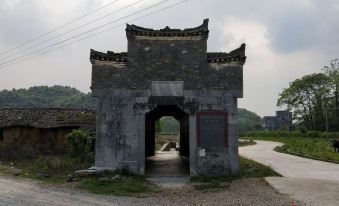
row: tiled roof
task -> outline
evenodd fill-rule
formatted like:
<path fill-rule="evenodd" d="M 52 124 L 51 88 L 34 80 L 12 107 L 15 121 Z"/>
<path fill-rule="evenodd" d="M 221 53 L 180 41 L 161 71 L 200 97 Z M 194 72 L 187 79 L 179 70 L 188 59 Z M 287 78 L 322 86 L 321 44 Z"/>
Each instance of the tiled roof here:
<path fill-rule="evenodd" d="M 96 111 L 92 110 L 61 109 L 55 108 L 0 108 L 0 128 L 9 127 L 20 126 L 40 128 L 47 128 L 70 127 L 78 127 L 83 128 L 91 132 L 95 131 Z"/>
<path fill-rule="evenodd" d="M 126 63 L 127 61 L 127 53 L 125 52 L 119 53 L 115 53 L 111 51 L 107 51 L 107 53 L 105 53 L 93 50 L 92 48 L 90 54 L 90 59 L 92 63 L 94 61 L 92 60 L 109 61 L 113 61 L 117 62 Z"/>
<path fill-rule="evenodd" d="M 216 53 L 207 53 L 207 61 L 210 63 L 219 62 L 223 62 L 242 61 L 246 61 L 245 50 L 246 45 L 244 44 L 243 43 L 240 47 L 228 53 L 224 53 L 220 52 Z"/>
<path fill-rule="evenodd" d="M 242 61 L 246 61 L 245 50 L 246 45 L 242 44 L 240 47 L 228 53 L 218 52 L 211 52 L 207 53 L 207 62 L 211 63 L 220 62 L 227 62 Z M 120 53 L 116 53 L 109 51 L 106 53 L 104 53 L 91 49 L 90 58 L 92 64 L 94 60 L 105 61 L 109 62 L 112 61 L 116 62 L 127 63 L 128 61 L 127 54 L 126 52 Z"/>
<path fill-rule="evenodd" d="M 126 31 L 127 37 L 141 36 L 145 36 L 166 37 L 177 37 L 198 36 L 202 36 L 204 40 L 208 38 L 209 29 L 208 31 L 208 25 L 209 19 L 204 19 L 203 24 L 197 27 L 193 28 L 183 29 L 184 30 L 178 29 L 172 29 L 167 26 L 163 29 L 158 30 L 154 30 L 149 28 L 144 28 L 139 26 L 127 24 Z"/>

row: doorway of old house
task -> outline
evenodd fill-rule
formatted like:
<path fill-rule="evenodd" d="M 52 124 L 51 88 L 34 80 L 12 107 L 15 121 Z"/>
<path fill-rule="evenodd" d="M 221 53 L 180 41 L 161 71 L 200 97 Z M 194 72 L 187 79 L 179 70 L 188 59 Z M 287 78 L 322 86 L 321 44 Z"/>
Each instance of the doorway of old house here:
<path fill-rule="evenodd" d="M 155 109 L 146 114 L 145 141 L 145 173 L 147 176 L 158 177 L 189 176 L 189 115 L 180 109 L 175 105 L 158 105 Z"/>

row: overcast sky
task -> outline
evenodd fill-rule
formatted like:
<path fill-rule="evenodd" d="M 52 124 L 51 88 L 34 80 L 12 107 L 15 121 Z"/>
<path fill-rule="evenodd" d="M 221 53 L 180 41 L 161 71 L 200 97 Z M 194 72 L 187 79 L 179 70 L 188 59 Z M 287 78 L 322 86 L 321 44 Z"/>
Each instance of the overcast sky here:
<path fill-rule="evenodd" d="M 240 46 L 243 42 L 247 44 L 246 54 L 248 58 L 244 68 L 244 98 L 240 100 L 240 107 L 244 107 L 261 115 L 273 115 L 277 109 L 276 104 L 279 93 L 292 81 L 304 75 L 317 72 L 332 59 L 339 57 L 339 0 L 206 0 L 190 0 L 177 6 L 132 23 L 142 26 L 159 29 L 168 25 L 172 28 L 188 28 L 200 25 L 205 17 L 210 19 L 210 36 L 208 42 L 208 52 L 228 52 Z M 117 52 L 126 51 L 127 42 L 123 25 L 97 36 L 31 59 L 0 68 L 0 89 L 24 88 L 41 85 L 67 85 L 78 89 L 84 92 L 90 92 L 91 70 L 91 65 L 89 61 L 89 52 L 91 48 L 101 51 L 111 50 Z M 114 0 L 0 0 L 0 53 L 4 52 L 70 21 L 106 4 Z M 161 0 L 144 0 L 131 7 L 94 23 L 54 39 L 26 52 L 10 57 L 19 51 L 26 49 L 33 45 L 51 38 L 92 20 L 115 11 L 139 0 L 120 0 L 100 11 L 84 18 L 34 42 L 26 45 L 11 52 L 0 55 L 0 64 L 45 47 L 106 23 L 127 15 L 154 4 Z M 110 26 L 118 25 L 175 3 L 181 0 L 170 0 L 165 3 L 144 12 L 118 21 Z M 75 38 L 70 41 L 57 45 L 57 47 L 79 39 Z M 50 46 L 46 51 L 55 48 Z"/>

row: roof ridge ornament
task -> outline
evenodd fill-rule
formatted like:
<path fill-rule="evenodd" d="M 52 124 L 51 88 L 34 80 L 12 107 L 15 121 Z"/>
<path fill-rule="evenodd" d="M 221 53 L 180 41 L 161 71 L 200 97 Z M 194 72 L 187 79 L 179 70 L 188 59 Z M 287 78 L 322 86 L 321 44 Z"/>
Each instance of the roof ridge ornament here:
<path fill-rule="evenodd" d="M 168 26 L 167 26 L 163 29 L 156 30 L 149 28 L 140 27 L 133 24 L 132 25 L 128 24 L 126 26 L 126 32 L 127 38 L 135 38 L 136 36 L 140 36 L 161 37 L 180 37 L 197 36 L 201 36 L 202 41 L 203 40 L 207 40 L 209 32 L 208 27 L 209 19 L 204 19 L 203 24 L 197 27 L 192 28 L 180 29 L 172 29 Z"/>

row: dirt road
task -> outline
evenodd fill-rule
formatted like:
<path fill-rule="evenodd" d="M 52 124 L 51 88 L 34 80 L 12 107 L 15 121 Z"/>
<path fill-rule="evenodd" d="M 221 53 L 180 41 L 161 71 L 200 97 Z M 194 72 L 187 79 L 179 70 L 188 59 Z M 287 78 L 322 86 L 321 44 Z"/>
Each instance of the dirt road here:
<path fill-rule="evenodd" d="M 283 206 L 290 205 L 292 200 L 289 196 L 280 194 L 262 179 L 247 179 L 237 180 L 229 184 L 228 188 L 219 192 L 202 192 L 188 187 L 165 189 L 153 194 L 145 198 L 135 198 L 95 195 L 76 191 L 68 189 L 59 189 L 42 186 L 33 182 L 9 178 L 10 177 L 0 176 L 0 206 L 25 206 L 29 205 L 40 206 L 91 206 L 95 205 L 102 206 L 114 206 L 118 205 L 139 206 L 153 205 L 162 206 L 173 206 L 177 205 L 182 206 L 196 205 L 203 206 L 248 206 L 255 206 L 259 205 L 264 206 Z"/>
<path fill-rule="evenodd" d="M 0 176 L 0 206 L 26 206 L 30 205 L 39 206 L 88 206 L 98 205 L 103 206 L 130 205 L 157 205 L 150 202 L 150 199 L 130 198 L 124 198 L 109 196 L 94 195 L 86 193 L 77 192 L 70 190 L 60 190 L 42 187 L 32 182 L 14 179 L 2 176 Z"/>

